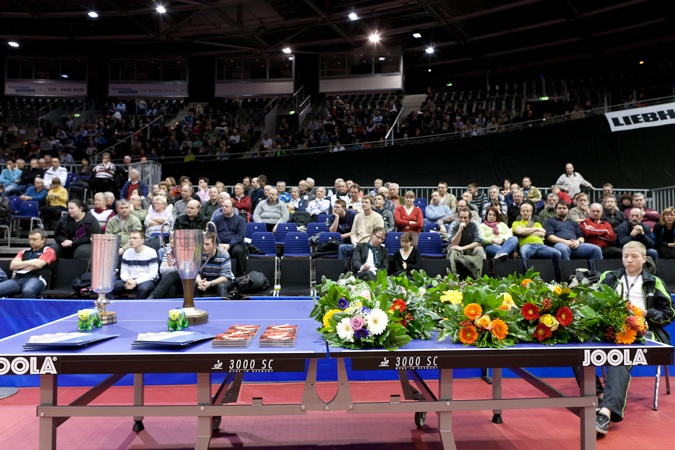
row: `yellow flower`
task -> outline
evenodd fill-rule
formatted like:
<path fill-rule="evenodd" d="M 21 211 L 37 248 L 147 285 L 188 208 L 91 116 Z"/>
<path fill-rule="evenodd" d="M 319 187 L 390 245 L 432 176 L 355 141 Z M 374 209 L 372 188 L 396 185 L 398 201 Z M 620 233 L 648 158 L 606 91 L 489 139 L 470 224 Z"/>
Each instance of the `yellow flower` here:
<path fill-rule="evenodd" d="M 492 321 L 488 315 L 483 315 L 483 316 L 475 320 L 475 324 L 479 327 L 483 329 L 489 330 L 490 329 L 492 325 Z"/>
<path fill-rule="evenodd" d="M 461 291 L 454 290 L 443 291 L 443 295 L 439 298 L 443 302 L 450 302 L 453 306 L 461 303 L 463 299 L 463 295 Z"/>
<path fill-rule="evenodd" d="M 643 317 L 643 313 L 641 309 L 637 306 L 633 305 L 630 306 L 632 306 L 632 310 L 635 315 L 639 317 Z"/>
<path fill-rule="evenodd" d="M 557 286 L 554 286 L 553 290 L 556 294 L 560 295 L 562 293 L 562 289 L 561 287 L 556 285 Z"/>
<path fill-rule="evenodd" d="M 515 306 L 515 302 L 513 301 L 512 296 L 508 293 L 503 293 L 502 295 L 503 301 L 502 305 L 501 305 L 496 309 L 501 310 L 508 311 L 511 307 Z"/>
<path fill-rule="evenodd" d="M 503 340 L 508 334 L 508 325 L 502 320 L 497 318 L 492 321 L 491 326 L 491 333 L 499 340 Z"/>
<path fill-rule="evenodd" d="M 470 320 L 474 320 L 479 317 L 482 313 L 482 309 L 480 305 L 476 303 L 471 303 L 465 307 L 463 312 L 466 317 Z"/>
<path fill-rule="evenodd" d="M 621 330 L 616 333 L 615 342 L 618 344 L 632 344 L 635 340 L 637 335 L 636 331 L 625 325 Z"/>
<path fill-rule="evenodd" d="M 341 312 L 341 310 L 339 309 L 334 309 L 330 310 L 324 315 L 323 320 L 323 324 L 324 328 L 328 328 L 330 331 L 330 326 L 329 319 L 336 313 Z"/>
<path fill-rule="evenodd" d="M 545 314 L 540 317 L 540 318 L 539 322 L 544 324 L 546 326 L 552 331 L 556 331 L 557 330 L 559 326 L 559 322 L 557 320 L 553 315 L 549 314 Z"/>

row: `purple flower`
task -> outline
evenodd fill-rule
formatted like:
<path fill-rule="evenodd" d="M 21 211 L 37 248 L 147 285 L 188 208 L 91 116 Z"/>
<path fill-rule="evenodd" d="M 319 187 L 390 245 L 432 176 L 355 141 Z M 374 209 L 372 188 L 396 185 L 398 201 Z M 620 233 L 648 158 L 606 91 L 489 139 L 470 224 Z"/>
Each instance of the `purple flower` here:
<path fill-rule="evenodd" d="M 369 333 L 368 332 L 366 329 L 362 328 L 363 329 L 355 330 L 354 332 L 354 336 L 355 338 L 362 339 L 368 336 Z"/>
<path fill-rule="evenodd" d="M 361 317 L 356 316 L 351 319 L 351 325 L 354 331 L 357 331 L 362 329 L 365 323 L 364 319 Z"/>
<path fill-rule="evenodd" d="M 365 315 L 369 314 L 371 311 L 370 309 L 366 307 L 362 307 L 361 310 L 361 312 Z"/>
<path fill-rule="evenodd" d="M 349 302 L 343 297 L 338 300 L 338 307 L 342 309 L 344 309 L 348 307 L 349 306 Z"/>

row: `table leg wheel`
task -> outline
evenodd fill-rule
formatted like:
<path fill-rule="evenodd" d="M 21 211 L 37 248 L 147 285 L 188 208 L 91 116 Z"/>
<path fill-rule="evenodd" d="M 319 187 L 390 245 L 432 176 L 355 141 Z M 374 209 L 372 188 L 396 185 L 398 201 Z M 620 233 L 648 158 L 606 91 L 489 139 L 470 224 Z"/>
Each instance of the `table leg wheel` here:
<path fill-rule="evenodd" d="M 498 424 L 502 424 L 503 422 L 502 415 L 500 414 L 494 414 L 492 419 L 492 423 Z"/>
<path fill-rule="evenodd" d="M 415 414 L 414 421 L 417 428 L 421 428 L 424 426 L 426 418 L 427 413 L 425 412 L 416 412 Z"/>
<path fill-rule="evenodd" d="M 143 422 L 140 420 L 137 421 L 134 421 L 134 426 L 133 424 L 132 430 L 135 432 L 139 432 L 145 430 Z"/>
<path fill-rule="evenodd" d="M 222 419 L 223 418 L 219 416 L 215 416 L 213 417 L 212 418 L 212 431 L 215 432 L 219 430 L 221 423 Z"/>

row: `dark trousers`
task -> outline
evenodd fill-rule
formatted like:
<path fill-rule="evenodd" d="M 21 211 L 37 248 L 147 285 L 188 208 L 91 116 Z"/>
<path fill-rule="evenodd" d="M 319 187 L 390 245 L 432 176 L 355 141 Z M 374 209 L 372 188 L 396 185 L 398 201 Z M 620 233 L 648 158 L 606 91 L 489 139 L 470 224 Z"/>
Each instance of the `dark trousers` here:
<path fill-rule="evenodd" d="M 96 193 L 109 191 L 114 194 L 116 198 L 119 196 L 119 192 L 116 186 L 114 179 L 104 178 L 94 178 L 96 177 L 90 179 L 89 184 L 90 188 L 94 194 Z"/>
<path fill-rule="evenodd" d="M 596 375 L 596 394 L 603 394 L 603 398 L 599 404 L 599 408 L 608 408 L 611 412 L 611 421 L 618 422 L 622 420 L 626 403 L 628 388 L 630 383 L 632 366 L 606 366 L 605 384 L 604 388 L 599 378 Z M 578 384 L 580 381 L 580 371 L 579 367 L 572 367 Z"/>
<path fill-rule="evenodd" d="M 147 299 L 153 291 L 155 287 L 155 282 L 151 280 L 143 282 L 138 285 L 132 290 L 128 290 L 124 287 L 125 283 L 122 279 L 117 279 L 115 282 L 113 292 L 114 296 L 118 296 L 123 293 L 136 292 L 136 299 Z"/>
<path fill-rule="evenodd" d="M 245 273 L 246 265 L 246 246 L 242 243 L 232 245 L 228 251 L 230 258 L 236 260 L 235 275 L 236 277 L 243 276 L 246 272 Z"/>
<path fill-rule="evenodd" d="M 182 286 L 182 282 L 176 270 L 163 275 L 148 298 L 175 298 L 178 296 L 182 296 L 183 291 Z"/>

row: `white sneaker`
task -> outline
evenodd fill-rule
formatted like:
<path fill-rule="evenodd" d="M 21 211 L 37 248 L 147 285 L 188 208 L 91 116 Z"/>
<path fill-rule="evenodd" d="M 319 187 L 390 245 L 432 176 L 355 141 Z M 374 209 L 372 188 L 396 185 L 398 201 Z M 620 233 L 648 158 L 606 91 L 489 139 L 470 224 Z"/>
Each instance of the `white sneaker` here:
<path fill-rule="evenodd" d="M 505 261 L 503 260 L 507 260 L 508 256 L 509 255 L 503 252 L 500 252 L 496 254 L 494 258 L 495 259 Z"/>

